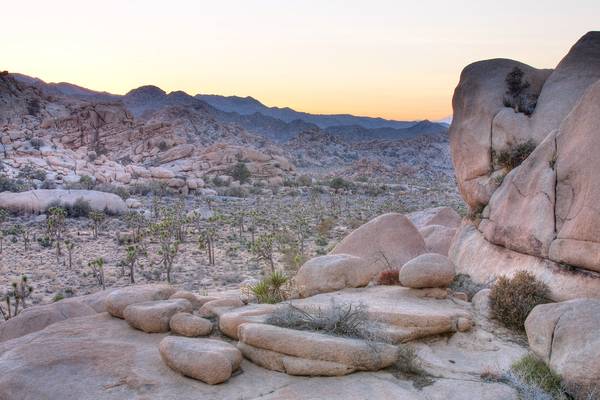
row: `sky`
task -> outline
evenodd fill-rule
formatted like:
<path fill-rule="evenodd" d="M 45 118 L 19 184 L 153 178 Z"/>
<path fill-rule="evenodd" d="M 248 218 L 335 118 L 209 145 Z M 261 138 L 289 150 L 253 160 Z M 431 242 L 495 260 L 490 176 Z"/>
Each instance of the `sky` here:
<path fill-rule="evenodd" d="M 405 120 L 429 119 L 436 120 L 452 115 L 451 98 L 463 67 L 474 61 L 498 57 L 513 58 L 539 68 L 553 68 L 578 38 L 588 31 L 600 29 L 600 0 L 531 1 L 353 0 L 168 0 L 108 0 L 98 1 L 76 0 L 4 0 L 1 8 L 3 16 L 0 26 L 0 69 L 38 77 L 48 82 L 70 82 L 92 89 L 121 94 L 139 86 L 153 84 L 166 91 L 183 90 L 189 93 L 253 96 L 269 106 L 286 106 L 312 113 L 346 113 Z"/>

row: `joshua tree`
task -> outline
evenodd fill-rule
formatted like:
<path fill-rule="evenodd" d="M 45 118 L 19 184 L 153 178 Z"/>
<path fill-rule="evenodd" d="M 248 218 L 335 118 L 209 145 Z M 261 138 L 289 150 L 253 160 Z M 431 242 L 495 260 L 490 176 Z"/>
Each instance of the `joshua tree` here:
<path fill-rule="evenodd" d="M 66 240 L 65 241 L 65 247 L 67 251 L 68 257 L 68 269 L 72 269 L 72 258 L 73 252 L 75 248 L 75 243 L 72 241 L 68 239 Z"/>
<path fill-rule="evenodd" d="M 158 252 L 161 257 L 161 262 L 167 276 L 167 281 L 171 284 L 171 271 L 176 255 L 178 254 L 180 241 L 177 238 L 178 224 L 174 215 L 166 209 L 162 209 L 160 213 L 162 216 L 161 221 L 151 224 L 150 230 L 155 238 L 157 238 L 160 244 L 160 248 Z"/>
<path fill-rule="evenodd" d="M 27 251 L 30 249 L 31 237 L 31 232 L 30 228 L 26 226 L 22 226 L 22 228 L 19 232 L 23 240 L 24 246 L 24 250 Z"/>
<path fill-rule="evenodd" d="M 96 259 L 89 262 L 88 265 L 92 270 L 92 272 L 98 283 L 102 288 L 103 290 L 105 289 L 104 268 L 105 260 L 101 257 Z"/>
<path fill-rule="evenodd" d="M 200 249 L 206 250 L 208 258 L 209 265 L 215 265 L 215 243 L 217 236 L 217 227 L 224 219 L 223 215 L 219 214 L 215 214 L 205 221 L 203 221 L 199 216 L 195 219 L 198 226 L 199 237 L 198 244 Z"/>
<path fill-rule="evenodd" d="M 47 226 L 47 230 L 48 234 L 56 243 L 56 250 L 57 262 L 61 254 L 61 244 L 65 229 L 65 224 L 66 212 L 64 208 L 60 207 L 53 207 L 48 210 Z"/>
<path fill-rule="evenodd" d="M 135 283 L 134 273 L 135 269 L 135 265 L 140 257 L 146 254 L 144 250 L 140 246 L 136 245 L 131 245 L 127 247 L 126 256 L 124 262 L 129 268 L 130 279 L 130 283 Z"/>
<path fill-rule="evenodd" d="M 133 242 L 140 242 L 143 235 L 144 229 L 148 227 L 148 222 L 142 213 L 137 212 L 133 211 L 126 215 L 125 219 L 128 227 L 133 233 Z"/>
<path fill-rule="evenodd" d="M 100 211 L 92 211 L 89 213 L 89 217 L 92 222 L 93 238 L 97 238 L 99 230 L 106 217 L 105 213 Z"/>
<path fill-rule="evenodd" d="M 0 305 L 0 313 L 5 320 L 7 320 L 17 315 L 20 311 L 19 306 L 24 310 L 26 307 L 26 299 L 30 296 L 33 291 L 32 287 L 28 285 L 28 276 L 22 275 L 18 281 L 14 281 L 11 286 L 12 286 L 5 298 L 6 306 L 6 311 Z M 13 306 L 13 310 L 11 310 L 11 298 L 14 299 L 12 304 Z"/>
<path fill-rule="evenodd" d="M 294 212 L 292 218 L 291 227 L 296 237 L 301 255 L 304 255 L 305 245 L 305 241 L 311 235 L 310 217 L 307 210 L 302 207 L 298 207 Z"/>
<path fill-rule="evenodd" d="M 274 259 L 274 249 L 275 235 L 271 233 L 269 234 L 264 234 L 259 236 L 254 243 L 251 248 L 252 252 L 256 257 L 258 261 L 263 261 L 267 262 L 270 269 L 272 273 L 275 272 Z"/>

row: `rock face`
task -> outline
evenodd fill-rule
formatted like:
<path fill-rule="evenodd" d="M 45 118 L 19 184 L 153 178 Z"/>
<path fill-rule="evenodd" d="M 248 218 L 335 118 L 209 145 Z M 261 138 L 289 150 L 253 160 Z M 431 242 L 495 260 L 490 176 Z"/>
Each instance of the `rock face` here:
<path fill-rule="evenodd" d="M 371 270 L 376 274 L 388 268 L 398 268 L 411 259 L 425 252 L 425 242 L 412 222 L 405 215 L 394 213 L 388 213 L 380 216 L 361 226 L 346 237 L 332 250 L 331 254 L 347 254 L 364 259 Z"/>
<path fill-rule="evenodd" d="M 301 296 L 305 297 L 320 293 L 329 292 L 342 289 L 348 287 L 357 287 L 366 286 L 377 272 L 374 263 L 370 265 L 362 258 L 346 254 L 332 254 L 313 258 L 306 262 L 299 270 L 295 278 Z"/>
<path fill-rule="evenodd" d="M 428 225 L 419 230 L 420 233 L 424 239 L 427 252 L 441 254 L 439 255 L 447 256 L 452 242 L 457 231 L 457 228 L 451 228 L 441 225 Z"/>
<path fill-rule="evenodd" d="M 173 299 L 167 300 L 152 301 L 132 304 L 126 307 L 123 312 L 124 319 L 133 327 L 148 333 L 154 333 L 167 332 L 171 329 L 169 324 L 172 317 L 176 314 L 182 312 L 188 313 L 192 311 L 192 306 L 190 302 L 184 299 Z"/>
<path fill-rule="evenodd" d="M 169 336 L 163 339 L 160 343 L 159 349 L 161 357 L 170 368 L 187 376 L 204 382 L 212 385 L 222 383 L 229 379 L 232 373 L 239 368 L 242 358 L 240 351 L 230 344 L 221 341 L 208 339 L 193 339 Z"/>
<path fill-rule="evenodd" d="M 124 201 L 117 195 L 110 193 L 88 190 L 66 190 L 44 189 L 40 189 L 18 193 L 14 193 L 6 192 L 0 193 L 0 207 L 15 213 L 40 213 L 45 212 L 50 205 L 58 203 L 71 206 L 79 199 L 89 202 L 91 208 L 96 211 L 108 211 L 114 214 L 120 214 L 127 211 L 127 207 Z"/>
<path fill-rule="evenodd" d="M 167 285 L 143 285 L 139 286 L 131 287 L 116 290 L 106 297 L 106 306 L 107 310 L 113 317 L 124 318 L 124 311 L 126 307 L 132 304 L 140 303 L 148 301 L 165 300 L 175 293 L 176 289 Z"/>
<path fill-rule="evenodd" d="M 287 373 L 291 375 L 330 376 L 344 375 L 357 370 L 376 370 L 387 367 L 396 361 L 399 355 L 398 350 L 395 346 L 382 343 L 370 343 L 360 340 L 330 336 L 319 333 L 289 329 L 263 324 L 247 323 L 240 325 L 238 333 L 239 341 L 238 347 L 244 355 L 259 365 L 269 369 Z"/>
<path fill-rule="evenodd" d="M 452 154 L 461 193 L 473 212 L 478 212 L 481 222 L 477 226 L 487 241 L 510 250 L 500 257 L 512 256 L 508 263 L 521 262 L 550 285 L 556 298 L 565 299 L 578 297 L 577 290 L 566 294 L 565 289 L 576 282 L 584 282 L 578 292 L 593 297 L 600 297 L 600 279 L 593 279 L 600 270 L 600 215 L 594 202 L 600 194 L 600 186 L 596 172 L 600 166 L 596 156 L 600 148 L 596 127 L 600 124 L 600 32 L 590 32 L 579 40 L 553 71 L 535 69 L 511 60 L 490 60 L 469 65 L 463 72 L 453 100 L 454 118 L 450 131 Z M 525 95 L 539 95 L 535 109 L 529 116 L 503 105 L 507 73 L 516 65 L 524 72 L 523 80 L 530 84 Z M 526 160 L 510 167 L 499 160 L 518 149 Z M 452 246 L 454 254 L 471 252 L 459 247 L 469 245 L 459 233 Z M 500 267 L 478 271 L 476 275 L 491 277 Z M 529 141 L 535 148 L 531 153 L 518 146 Z M 472 269 L 454 260 L 459 270 Z M 579 274 L 561 270 L 560 265 L 565 265 Z M 532 256 L 540 260 L 528 259 L 522 255 Z M 482 265 L 489 265 L 488 260 L 481 260 Z M 506 266 L 506 270 L 514 270 L 515 266 Z"/>
<path fill-rule="evenodd" d="M 450 260 L 446 257 L 438 254 L 426 253 L 415 258 L 406 263 L 400 270 L 399 277 L 401 285 L 412 288 L 423 288 L 448 287 L 453 280 L 455 275 L 455 267 Z"/>
<path fill-rule="evenodd" d="M 564 302 L 541 305 L 534 308 L 526 320 L 525 326 L 530 347 L 536 354 L 544 359 L 554 371 L 558 373 L 567 383 L 591 388 L 598 383 L 598 376 L 600 376 L 600 338 L 597 334 L 600 330 L 600 300 L 594 299 L 579 299 Z"/>
<path fill-rule="evenodd" d="M 208 320 L 188 313 L 180 312 L 172 316 L 169 322 L 169 326 L 172 332 L 181 335 L 190 337 L 205 336 L 209 335 L 212 329 L 212 323 Z"/>
<path fill-rule="evenodd" d="M 456 211 L 449 207 L 437 207 L 411 213 L 407 215 L 407 216 L 419 230 L 431 225 L 440 225 L 449 228 L 458 228 L 461 223 L 461 217 Z"/>

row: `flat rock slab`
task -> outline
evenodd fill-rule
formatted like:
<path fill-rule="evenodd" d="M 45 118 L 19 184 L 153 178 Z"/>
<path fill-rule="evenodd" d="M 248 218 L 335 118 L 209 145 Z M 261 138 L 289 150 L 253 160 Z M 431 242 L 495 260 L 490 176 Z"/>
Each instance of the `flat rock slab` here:
<path fill-rule="evenodd" d="M 378 370 L 389 366 L 398 360 L 399 350 L 396 346 L 388 344 L 334 336 L 313 332 L 296 330 L 264 324 L 247 323 L 240 325 L 238 334 L 240 340 L 238 347 L 248 359 L 266 368 L 295 375 L 328 376 L 344 375 L 359 370 Z"/>
<path fill-rule="evenodd" d="M 169 324 L 171 319 L 176 313 L 183 312 L 192 312 L 192 305 L 188 300 L 182 299 L 173 299 L 169 300 L 152 301 L 133 304 L 124 309 L 124 319 L 133 327 L 148 333 L 154 333 L 167 332 L 171 329 Z"/>
<path fill-rule="evenodd" d="M 232 373 L 239 368 L 242 358 L 240 351 L 232 345 L 218 340 L 208 339 L 194 339 L 170 336 L 165 338 L 160 342 L 159 351 L 163 360 L 170 368 L 187 376 L 204 382 L 212 385 L 224 382 L 230 378 Z"/>
<path fill-rule="evenodd" d="M 376 286 L 367 288 L 347 289 L 336 292 L 321 294 L 304 299 L 294 300 L 293 305 L 303 309 L 320 308 L 325 309 L 331 306 L 332 300 L 337 304 L 364 304 L 367 308 L 369 319 L 376 323 L 382 334 L 395 343 L 412 340 L 428 336 L 468 329 L 472 324 L 472 318 L 469 304 L 464 302 L 428 297 L 441 289 L 429 289 L 419 290 L 396 286 Z"/>
<path fill-rule="evenodd" d="M 168 285 L 142 285 L 138 286 L 132 286 L 115 290 L 107 296 L 105 303 L 106 309 L 113 317 L 124 318 L 123 313 L 126 307 L 132 304 L 140 303 L 148 301 L 165 300 L 175 293 L 176 289 Z"/>

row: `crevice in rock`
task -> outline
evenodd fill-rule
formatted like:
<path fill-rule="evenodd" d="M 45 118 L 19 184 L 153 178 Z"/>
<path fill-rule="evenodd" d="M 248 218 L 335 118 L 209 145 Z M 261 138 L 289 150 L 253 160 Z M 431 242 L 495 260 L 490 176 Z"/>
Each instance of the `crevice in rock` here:
<path fill-rule="evenodd" d="M 554 235 L 554 239 L 556 239 L 558 234 L 557 229 L 557 217 L 558 187 L 558 173 L 557 169 L 558 155 L 557 141 L 558 131 L 554 136 L 554 151 L 552 161 L 553 159 L 552 168 L 554 172 L 554 196 L 553 213 Z"/>

